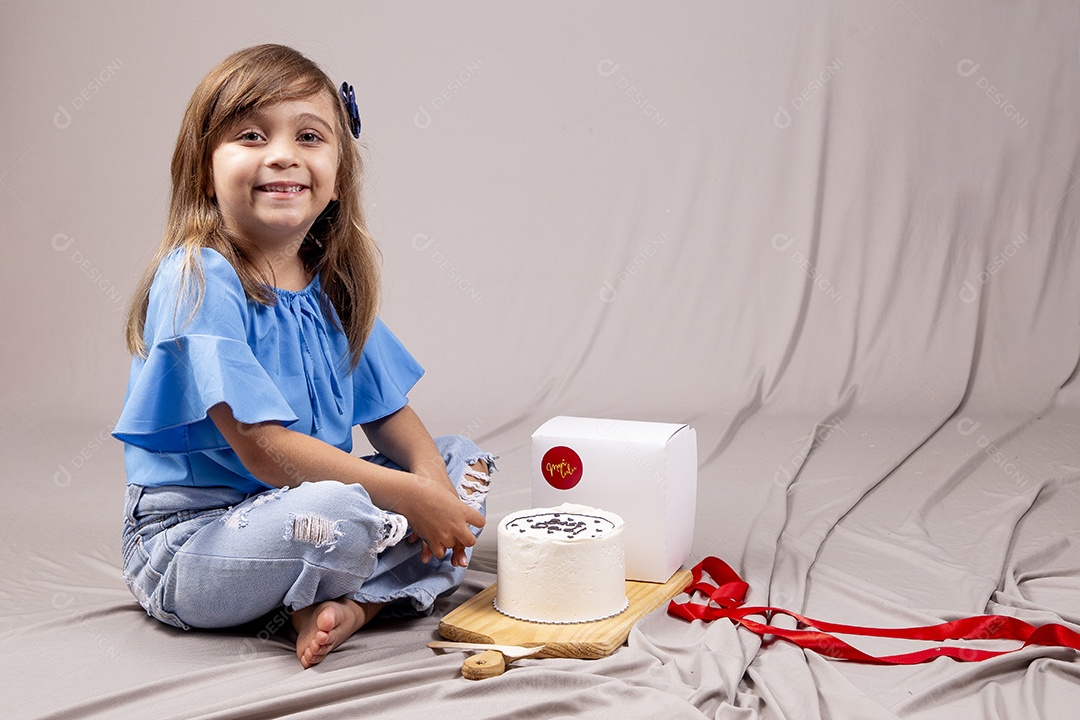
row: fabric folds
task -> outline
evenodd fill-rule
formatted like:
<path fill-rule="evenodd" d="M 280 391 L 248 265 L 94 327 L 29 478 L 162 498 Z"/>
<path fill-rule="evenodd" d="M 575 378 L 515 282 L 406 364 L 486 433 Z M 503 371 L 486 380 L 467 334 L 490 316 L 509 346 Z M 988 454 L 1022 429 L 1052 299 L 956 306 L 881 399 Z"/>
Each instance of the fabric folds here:
<path fill-rule="evenodd" d="M 408 402 L 407 394 L 423 374 L 425 370 L 411 355 L 400 341 L 379 318 L 376 323 L 365 345 L 359 362 L 352 374 L 353 404 L 352 424 L 357 425 L 380 419 L 398 410 Z"/>
<path fill-rule="evenodd" d="M 186 335 L 157 343 L 151 349 L 138 374 L 113 435 L 123 441 L 154 452 L 178 453 L 226 448 L 227 443 L 207 414 L 208 409 L 221 402 L 229 404 L 237 421 L 250 424 L 276 420 L 287 426 L 299 419 L 246 344 L 227 338 L 204 335 Z"/>

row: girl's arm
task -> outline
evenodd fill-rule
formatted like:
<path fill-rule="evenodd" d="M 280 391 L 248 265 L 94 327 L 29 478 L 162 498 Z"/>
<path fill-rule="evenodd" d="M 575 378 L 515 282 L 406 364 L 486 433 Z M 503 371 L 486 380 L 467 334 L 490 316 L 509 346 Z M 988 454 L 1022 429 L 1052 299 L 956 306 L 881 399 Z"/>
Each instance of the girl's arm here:
<path fill-rule="evenodd" d="M 393 470 L 356 457 L 322 441 L 272 422 L 250 425 L 237 423 L 228 404 L 220 403 L 209 409 L 208 414 L 249 472 L 262 482 L 275 487 L 296 486 L 305 481 L 327 479 L 363 485 L 375 506 L 404 515 L 413 529 L 437 557 L 443 557 L 449 549 L 469 547 L 475 544 L 475 537 L 468 526 L 483 527 L 484 516 L 461 501 L 449 480 L 444 481 L 436 474 Z M 382 438 L 386 428 L 376 431 L 376 435 L 389 451 L 402 453 L 401 458 L 416 463 L 418 468 L 429 469 L 424 463 L 428 455 L 412 447 L 417 443 L 400 443 Z M 451 558 L 456 564 L 464 564 L 464 552 Z M 414 465 L 398 462 L 405 468 Z"/>
<path fill-rule="evenodd" d="M 419 418 L 408 404 L 390 415 L 361 426 L 374 449 L 408 471 L 441 483 L 457 496 L 456 490 L 446 471 L 446 466 L 431 436 Z M 451 547 L 453 565 L 466 566 L 465 544 Z M 421 560 L 426 563 L 432 555 L 431 547 L 426 542 L 421 551 Z M 410 541 L 414 541 L 416 537 L 410 537 Z"/>
<path fill-rule="evenodd" d="M 409 405 L 405 405 L 399 410 L 381 419 L 360 425 L 374 449 L 408 471 L 443 482 L 453 490 L 453 486 L 446 472 L 446 466 L 431 436 L 419 418 Z"/>

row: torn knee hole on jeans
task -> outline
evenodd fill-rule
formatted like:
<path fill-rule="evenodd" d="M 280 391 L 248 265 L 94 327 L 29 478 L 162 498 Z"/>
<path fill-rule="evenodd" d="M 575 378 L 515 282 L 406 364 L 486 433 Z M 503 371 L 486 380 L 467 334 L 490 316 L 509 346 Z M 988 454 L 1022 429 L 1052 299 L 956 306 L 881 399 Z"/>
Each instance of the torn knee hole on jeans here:
<path fill-rule="evenodd" d="M 316 547 L 325 547 L 327 552 L 331 552 L 334 548 L 337 541 L 344 534 L 340 529 L 341 520 L 334 520 L 312 513 L 304 513 L 300 514 L 290 513 L 284 539 L 312 544 Z"/>
<path fill-rule="evenodd" d="M 400 514 L 389 512 L 384 513 L 383 537 L 372 549 L 372 556 L 377 555 L 388 548 L 397 544 L 404 538 L 408 530 L 408 522 L 406 518 Z"/>
<path fill-rule="evenodd" d="M 494 470 L 493 458 L 482 457 L 466 464 L 464 475 L 459 483 L 458 490 L 459 497 L 469 505 L 478 508 L 483 502 L 486 494 L 490 487 L 490 472 Z M 473 467 L 483 461 L 489 472 L 479 471 Z"/>

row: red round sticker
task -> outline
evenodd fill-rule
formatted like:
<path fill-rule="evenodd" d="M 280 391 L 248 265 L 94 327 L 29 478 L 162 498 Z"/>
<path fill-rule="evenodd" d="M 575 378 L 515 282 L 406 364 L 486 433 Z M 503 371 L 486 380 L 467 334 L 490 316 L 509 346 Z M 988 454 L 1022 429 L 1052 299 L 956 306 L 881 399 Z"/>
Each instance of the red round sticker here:
<path fill-rule="evenodd" d="M 582 478 L 582 463 L 580 458 L 574 450 L 565 446 L 557 446 L 552 448 L 545 453 L 541 462 L 541 470 L 544 477 L 551 486 L 561 490 L 567 490 L 573 488 Z"/>

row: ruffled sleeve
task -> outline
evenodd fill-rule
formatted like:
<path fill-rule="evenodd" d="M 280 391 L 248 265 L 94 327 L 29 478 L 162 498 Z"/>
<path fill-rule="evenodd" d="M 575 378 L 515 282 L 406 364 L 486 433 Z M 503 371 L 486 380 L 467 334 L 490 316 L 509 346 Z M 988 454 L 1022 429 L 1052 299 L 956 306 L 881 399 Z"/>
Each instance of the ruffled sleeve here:
<path fill-rule="evenodd" d="M 364 346 L 360 360 L 352 375 L 354 404 L 353 409 L 353 424 L 362 424 L 374 421 L 396 412 L 408 403 L 407 394 L 424 373 L 422 366 L 417 362 L 400 341 L 379 318 L 375 324 Z"/>
<path fill-rule="evenodd" d="M 118 439 L 149 451 L 173 453 L 221 449 L 229 446 L 207 414 L 209 408 L 223 401 L 229 405 L 239 423 L 278 421 L 288 426 L 299 418 L 255 356 L 248 343 L 246 320 L 249 305 L 238 276 L 227 260 L 215 251 L 202 249 L 200 259 L 205 278 L 205 295 L 195 314 L 191 313 L 196 284 L 182 275 L 183 250 L 175 251 L 163 260 L 152 285 L 144 334 L 149 356 L 134 358 L 124 407 L 113 434 Z"/>

